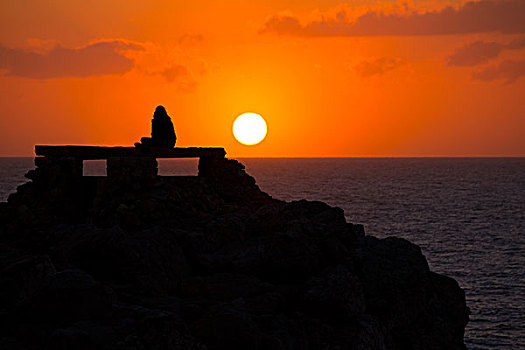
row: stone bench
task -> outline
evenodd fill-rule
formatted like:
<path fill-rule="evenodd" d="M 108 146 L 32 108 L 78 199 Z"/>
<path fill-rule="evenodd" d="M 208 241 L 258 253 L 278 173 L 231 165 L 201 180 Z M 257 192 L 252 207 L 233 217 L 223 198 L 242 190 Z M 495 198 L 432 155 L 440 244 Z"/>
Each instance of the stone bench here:
<path fill-rule="evenodd" d="M 63 146 L 35 145 L 35 157 L 36 170 L 26 176 L 32 179 L 41 178 L 52 182 L 56 182 L 83 177 L 83 160 L 106 160 L 107 178 L 153 178 L 158 176 L 158 158 L 199 158 L 199 177 L 205 177 L 224 172 L 227 161 L 225 157 L 226 153 L 223 148 L 203 148 L 199 147 L 179 148 L 137 147 L 74 146 Z"/>

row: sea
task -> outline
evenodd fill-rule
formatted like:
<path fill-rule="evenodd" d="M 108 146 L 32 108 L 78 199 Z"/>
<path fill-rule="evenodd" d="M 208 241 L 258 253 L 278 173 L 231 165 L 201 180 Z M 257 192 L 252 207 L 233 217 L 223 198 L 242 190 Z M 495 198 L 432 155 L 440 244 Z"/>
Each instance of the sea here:
<path fill-rule="evenodd" d="M 303 199 L 323 201 L 344 210 L 348 222 L 364 224 L 366 233 L 380 238 L 395 236 L 405 238 L 420 246 L 432 270 L 453 277 L 465 291 L 467 304 L 472 312 L 465 333 L 465 342 L 468 349 L 525 349 L 525 158 L 260 158 L 240 159 L 262 190 L 277 198 L 288 201 Z M 0 158 L 0 201 L 6 201 L 8 196 L 19 185 L 27 181 L 23 176 L 33 165 L 33 158 Z M 159 175 L 197 175 L 197 159 L 161 160 L 159 162 Z M 105 171 L 104 161 L 85 162 L 85 175 L 102 175 Z"/>

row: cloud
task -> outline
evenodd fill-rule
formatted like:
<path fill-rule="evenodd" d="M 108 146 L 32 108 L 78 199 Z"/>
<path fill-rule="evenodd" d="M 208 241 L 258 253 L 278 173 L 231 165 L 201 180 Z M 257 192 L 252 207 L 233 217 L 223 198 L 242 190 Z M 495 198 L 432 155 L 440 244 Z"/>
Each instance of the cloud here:
<path fill-rule="evenodd" d="M 33 38 L 26 40 L 26 41 L 28 45 L 26 49 L 26 50 L 30 52 L 34 52 L 42 55 L 47 54 L 54 48 L 60 45 L 61 44 L 59 40 L 55 39 L 43 39 Z"/>
<path fill-rule="evenodd" d="M 384 74 L 386 72 L 394 69 L 406 63 L 404 59 L 398 58 L 385 58 L 372 59 L 372 60 L 363 61 L 354 67 L 354 68 L 361 77 L 371 77 L 371 76 Z"/>
<path fill-rule="evenodd" d="M 45 53 L 29 50 L 8 48 L 0 45 L 0 69 L 5 69 L 8 76 L 14 76 L 38 79 L 48 79 L 72 77 L 84 77 L 111 74 L 122 74 L 134 68 L 134 61 L 123 54 L 123 50 L 142 50 L 141 46 L 137 44 L 120 40 L 94 42 L 82 48 L 68 48 L 58 45 Z"/>
<path fill-rule="evenodd" d="M 176 84 L 176 87 L 181 91 L 186 92 L 190 92 L 194 91 L 197 86 L 197 84 L 187 67 L 177 64 L 173 64 L 167 68 L 160 71 L 151 73 L 153 75 L 161 75 L 169 83 Z"/>
<path fill-rule="evenodd" d="M 494 58 L 498 57 L 501 52 L 505 49 L 505 45 L 495 42 L 477 41 L 457 49 L 455 51 L 452 55 L 447 58 L 448 64 L 450 66 L 472 66 L 484 63 Z"/>
<path fill-rule="evenodd" d="M 174 65 L 158 73 L 160 74 L 165 77 L 165 78 L 168 82 L 172 82 L 178 79 L 187 77 L 189 74 L 187 68 L 181 65 Z"/>
<path fill-rule="evenodd" d="M 504 79 L 507 85 L 514 82 L 521 77 L 525 75 L 525 60 L 505 60 L 499 64 L 491 66 L 479 71 L 472 73 L 472 79 L 480 81 L 489 82 L 496 80 Z"/>
<path fill-rule="evenodd" d="M 326 18 L 316 21 L 312 21 L 303 25 L 297 17 L 289 15 L 277 15 L 270 18 L 265 24 L 261 32 L 313 37 L 332 36 L 405 36 L 462 34 L 488 32 L 515 33 L 525 33 L 525 0 L 482 0 L 467 2 L 460 7 L 456 8 L 449 6 L 441 10 L 422 13 L 413 12 L 387 14 L 377 11 L 369 11 L 352 21 L 347 18 L 346 12 L 342 11 L 337 14 L 335 18 Z"/>
<path fill-rule="evenodd" d="M 513 41 L 508 44 L 504 44 L 496 42 L 491 42 L 477 41 L 457 49 L 455 51 L 452 55 L 447 58 L 448 64 L 450 66 L 473 66 L 487 62 L 499 56 L 504 50 L 516 50 L 525 48 L 525 37 Z"/>

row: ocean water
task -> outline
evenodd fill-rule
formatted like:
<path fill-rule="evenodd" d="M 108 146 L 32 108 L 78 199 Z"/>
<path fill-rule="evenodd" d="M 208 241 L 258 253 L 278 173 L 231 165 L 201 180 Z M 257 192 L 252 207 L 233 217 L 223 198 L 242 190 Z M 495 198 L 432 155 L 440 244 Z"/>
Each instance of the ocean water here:
<path fill-rule="evenodd" d="M 347 159 L 241 159 L 262 189 L 273 196 L 287 201 L 300 199 L 319 200 L 344 209 L 347 221 L 364 224 L 367 233 L 378 237 L 397 236 L 408 239 L 421 247 L 432 270 L 455 278 L 466 293 L 467 303 L 472 313 L 465 334 L 465 341 L 469 349 L 525 349 L 525 158 L 496 158 L 372 159 Z M 33 166 L 31 158 L 0 158 L 0 201 L 5 201 L 9 192 L 14 191 L 17 185 L 26 181 L 22 175 Z M 158 165 L 161 175 L 197 174 L 197 160 L 181 160 L 161 160 Z M 104 173 L 104 161 L 86 164 L 86 175 Z"/>

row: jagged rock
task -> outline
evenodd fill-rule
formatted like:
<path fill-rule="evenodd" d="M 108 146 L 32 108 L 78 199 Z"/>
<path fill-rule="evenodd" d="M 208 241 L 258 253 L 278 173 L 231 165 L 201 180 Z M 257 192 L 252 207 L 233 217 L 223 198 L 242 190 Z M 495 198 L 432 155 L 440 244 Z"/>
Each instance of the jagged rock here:
<path fill-rule="evenodd" d="M 224 273 L 219 273 L 207 276 L 200 276 L 188 279 L 183 288 L 185 295 L 190 296 L 197 296 L 204 297 L 211 300 L 223 301 L 227 301 L 243 297 L 248 297 L 261 294 L 274 288 L 271 284 L 265 283 L 254 277 L 240 274 Z"/>
<path fill-rule="evenodd" d="M 183 278 L 189 275 L 189 268 L 183 251 L 173 235 L 168 231 L 158 227 L 136 232 L 126 232 L 118 227 L 107 229 L 99 229 L 89 226 L 78 226 L 76 227 L 68 227 L 65 231 L 54 233 L 57 240 L 57 250 L 62 254 L 61 258 L 65 263 L 77 266 L 87 271 L 101 281 L 111 281 L 122 284 L 130 283 L 138 288 L 142 288 L 153 293 L 161 293 L 178 289 Z"/>
<path fill-rule="evenodd" d="M 96 349 L 90 336 L 87 332 L 77 327 L 70 327 L 68 328 L 57 329 L 50 334 L 48 345 L 48 349 L 53 350 L 66 350 L 70 349 L 87 350 Z"/>
<path fill-rule="evenodd" d="M 17 314 L 24 318 L 29 318 L 33 322 L 49 322 L 56 323 L 69 322 L 75 320 L 91 319 L 105 316 L 111 312 L 112 292 L 109 288 L 102 285 L 94 280 L 91 276 L 80 270 L 66 270 L 55 273 L 51 276 L 46 286 L 43 288 L 31 298 L 20 305 L 16 309 Z"/>
<path fill-rule="evenodd" d="M 352 317 L 365 311 L 365 300 L 363 291 L 360 280 L 344 266 L 338 266 L 329 270 L 321 277 L 313 277 L 307 284 L 307 289 L 304 295 L 304 307 L 308 312 L 317 317 L 331 321 L 342 321 L 347 320 Z"/>
<path fill-rule="evenodd" d="M 0 272 L 0 299 L 2 304 L 8 307 L 12 307 L 25 302 L 37 293 L 49 283 L 56 271 L 48 256 L 44 255 L 22 256 L 15 260 L 8 263 L 5 262 L 14 258 L 9 259 L 4 255 L 2 260 L 4 266 Z"/>
<path fill-rule="evenodd" d="M 193 328 L 193 332 L 207 344 L 210 349 L 255 349 L 260 348 L 262 335 L 252 315 L 247 313 L 228 308 L 219 307 L 209 315 L 203 318 L 196 323 Z"/>
<path fill-rule="evenodd" d="M 347 223 L 343 211 L 321 202 L 299 201 L 286 203 L 272 198 L 261 191 L 239 162 L 222 158 L 223 150 L 203 150 L 198 177 L 156 177 L 151 171 L 155 166 L 150 158 L 146 175 L 103 178 L 78 178 L 78 161 L 54 158 L 38 161 L 45 165 L 28 175 L 34 181 L 20 187 L 0 209 L 0 326 L 0 347 L 15 349 L 35 349 L 44 344 L 51 349 L 81 348 L 88 349 L 394 349 L 464 349 L 463 334 L 468 316 L 464 293 L 453 279 L 431 272 L 420 248 L 405 240 L 396 238 L 378 239 L 365 235 L 363 226 Z M 146 150 L 112 149 L 115 157 L 127 157 Z M 168 152 L 186 154 L 195 150 L 173 150 Z M 69 167 L 77 170 L 71 178 L 65 170 Z"/>
<path fill-rule="evenodd" d="M 144 308 L 137 306 L 120 304 L 117 307 L 119 313 L 126 316 L 116 327 L 116 332 L 123 335 L 122 339 L 115 344 L 113 348 L 125 350 L 132 349 L 157 350 L 169 349 L 182 350 L 205 350 L 206 348 L 196 340 L 189 332 L 182 319 L 172 312 Z"/>

